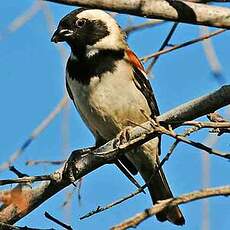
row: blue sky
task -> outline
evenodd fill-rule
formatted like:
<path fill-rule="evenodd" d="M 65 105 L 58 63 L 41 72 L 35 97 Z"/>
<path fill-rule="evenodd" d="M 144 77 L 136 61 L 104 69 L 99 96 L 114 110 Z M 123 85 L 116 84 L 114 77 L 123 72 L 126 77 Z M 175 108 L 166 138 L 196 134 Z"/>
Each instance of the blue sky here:
<path fill-rule="evenodd" d="M 24 142 L 31 132 L 52 110 L 63 96 L 64 92 L 64 67 L 58 51 L 50 41 L 51 36 L 43 12 L 39 11 L 34 17 L 16 32 L 7 34 L 0 41 L 0 103 L 1 107 L 0 120 L 0 163 L 5 162 L 14 151 Z M 75 194 L 70 208 L 61 208 L 67 192 L 74 188 L 68 188 L 56 195 L 19 222 L 17 225 L 35 227 L 56 227 L 53 223 L 44 218 L 43 213 L 47 211 L 77 229 L 106 229 L 152 205 L 149 196 L 142 194 L 108 211 L 98 214 L 93 217 L 80 221 L 79 217 L 101 205 L 107 204 L 136 190 L 125 177 L 113 166 L 109 165 L 96 170 L 84 178 L 81 192 L 82 198 L 80 205 L 77 200 L 77 195 Z M 199 43 L 189 47 L 181 49 L 160 57 L 153 70 L 154 77 L 151 81 L 160 108 L 161 114 L 180 104 L 214 90 L 221 85 L 213 78 L 201 44 Z M 15 163 L 16 167 L 25 173 L 32 175 L 43 174 L 54 171 L 56 167 L 47 165 L 29 167 L 24 165 L 26 160 L 44 159 L 49 160 L 65 159 L 72 150 L 93 145 L 94 141 L 92 136 L 81 120 L 71 101 L 66 111 L 59 114 L 46 130 L 35 140 Z M 174 194 L 178 195 L 202 188 L 202 153 L 192 147 L 180 143 L 171 159 L 165 164 L 164 169 Z M 157 51 L 173 23 L 167 23 L 160 26 L 134 33 L 128 38 L 128 43 L 139 57 Z M 229 215 L 230 211 L 230 199 L 221 197 L 209 199 L 210 203 L 210 229 L 218 229 L 225 230 L 229 229 L 230 223 Z M 24 0 L 19 3 L 14 1 L 5 1 L 1 4 L 0 27 L 0 34 L 4 33 L 11 22 L 34 3 L 30 0 Z M 230 67 L 229 69 L 230 37 L 229 31 L 212 39 L 227 83 L 229 83 Z M 229 161 L 210 156 L 210 186 L 217 186 L 229 184 Z M 181 206 L 183 212 L 186 218 L 186 225 L 180 228 L 184 230 L 191 229 L 202 229 L 202 201 L 198 201 Z M 199 36 L 199 27 L 180 23 L 172 39 L 172 44 L 177 44 Z M 47 5 L 54 15 L 55 25 L 66 14 L 75 8 L 51 3 Z M 138 229 L 150 229 L 154 228 L 161 230 L 179 228 L 167 223 L 158 223 L 155 218 L 150 218 L 138 227 Z M 229 152 L 229 138 L 226 133 L 218 141 L 214 148 Z M 208 132 L 203 130 L 198 134 L 192 135 L 191 139 L 202 141 L 207 138 Z M 172 143 L 173 139 L 163 138 L 162 153 L 164 155 Z M 129 23 L 126 15 L 117 15 L 117 21 L 124 27 Z M 15 177 L 12 173 L 5 171 L 0 174 L 1 179 Z M 229 109 L 225 108 L 220 111 L 225 117 L 229 119 Z M 132 23 L 143 22 L 141 18 L 133 17 Z"/>

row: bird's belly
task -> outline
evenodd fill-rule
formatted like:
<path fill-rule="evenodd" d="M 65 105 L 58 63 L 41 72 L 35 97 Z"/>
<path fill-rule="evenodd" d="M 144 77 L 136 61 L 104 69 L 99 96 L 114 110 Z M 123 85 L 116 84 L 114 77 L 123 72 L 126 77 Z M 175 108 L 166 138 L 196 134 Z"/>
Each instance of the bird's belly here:
<path fill-rule="evenodd" d="M 132 81 L 127 78 L 119 81 L 115 79 L 108 79 L 105 75 L 102 79 L 97 77 L 92 78 L 89 85 L 82 85 L 76 81 L 68 80 L 71 87 L 71 90 L 73 94 L 75 104 L 78 109 L 81 116 L 84 121 L 93 133 L 97 140 L 102 139 L 109 140 L 116 136 L 124 127 L 142 123 L 142 122 L 146 121 L 146 114 L 149 115 L 150 113 L 146 100 L 142 94 L 135 87 Z M 122 76 L 114 76 L 118 78 Z M 143 114 L 142 110 L 146 112 Z"/>

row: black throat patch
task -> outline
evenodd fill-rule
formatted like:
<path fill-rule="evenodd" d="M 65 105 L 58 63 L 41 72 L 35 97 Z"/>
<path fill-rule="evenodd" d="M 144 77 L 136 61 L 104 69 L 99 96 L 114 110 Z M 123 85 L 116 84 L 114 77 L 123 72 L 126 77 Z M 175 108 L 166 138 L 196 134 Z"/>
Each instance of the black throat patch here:
<path fill-rule="evenodd" d="M 91 57 L 83 60 L 79 60 L 74 58 L 69 58 L 67 63 L 67 67 L 66 71 L 68 72 L 69 76 L 72 80 L 76 80 L 83 84 L 89 84 L 91 77 L 97 76 L 100 78 L 104 73 L 109 72 L 113 73 L 115 71 L 116 67 L 115 62 L 122 59 L 124 56 L 124 50 L 102 50 L 97 53 Z"/>

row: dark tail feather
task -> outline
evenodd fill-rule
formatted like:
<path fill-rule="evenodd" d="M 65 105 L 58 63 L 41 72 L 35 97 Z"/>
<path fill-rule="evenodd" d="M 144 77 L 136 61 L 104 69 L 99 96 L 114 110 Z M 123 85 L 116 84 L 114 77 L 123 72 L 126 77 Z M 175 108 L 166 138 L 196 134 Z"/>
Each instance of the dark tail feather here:
<path fill-rule="evenodd" d="M 167 181 L 162 169 L 153 175 L 153 169 L 159 166 L 160 162 L 159 163 L 160 147 L 160 137 L 153 139 L 145 144 L 141 146 L 141 148 L 131 152 L 126 155 L 127 159 L 132 163 L 141 175 L 147 184 L 154 205 L 159 200 L 163 200 L 173 198 L 173 195 L 170 189 Z M 181 225 L 185 224 L 185 220 L 181 211 L 178 206 L 166 209 L 156 214 L 157 219 L 162 222 L 167 220 L 177 225 Z M 127 162 L 123 161 L 128 170 L 131 168 L 127 166 Z M 135 172 L 135 170 L 132 171 Z"/>
<path fill-rule="evenodd" d="M 162 200 L 174 197 L 170 189 L 167 181 L 163 171 L 161 168 L 157 173 L 158 174 L 154 175 L 149 184 L 148 187 L 153 203 L 154 205 L 158 200 Z M 176 206 L 171 208 L 163 210 L 163 211 L 156 214 L 157 219 L 162 222 L 167 220 L 177 225 L 181 225 L 185 224 L 185 220 L 182 213 L 179 208 L 180 207 Z"/>

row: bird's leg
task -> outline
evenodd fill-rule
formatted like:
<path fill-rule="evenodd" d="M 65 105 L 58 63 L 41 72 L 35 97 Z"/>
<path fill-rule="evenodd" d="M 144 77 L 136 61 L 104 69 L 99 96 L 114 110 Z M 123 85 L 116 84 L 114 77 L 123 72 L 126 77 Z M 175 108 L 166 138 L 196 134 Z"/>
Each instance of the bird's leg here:
<path fill-rule="evenodd" d="M 141 188 L 141 186 L 131 174 L 127 169 L 118 158 L 114 163 L 121 171 L 137 188 Z M 130 127 L 127 127 L 121 131 L 117 136 L 116 141 L 114 143 L 114 148 L 118 147 L 124 143 L 126 143 L 129 139 L 129 133 Z M 143 192 L 144 193 L 145 193 L 144 189 Z"/>
<path fill-rule="evenodd" d="M 115 161 L 116 166 L 121 170 L 121 171 L 131 182 L 132 183 L 138 188 L 142 188 L 142 187 L 131 174 L 120 161 L 121 160 L 119 160 Z M 142 192 L 145 194 L 145 193 L 144 189 Z"/>

